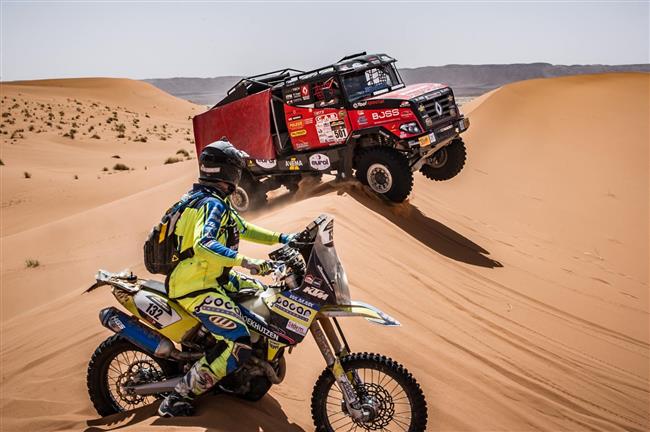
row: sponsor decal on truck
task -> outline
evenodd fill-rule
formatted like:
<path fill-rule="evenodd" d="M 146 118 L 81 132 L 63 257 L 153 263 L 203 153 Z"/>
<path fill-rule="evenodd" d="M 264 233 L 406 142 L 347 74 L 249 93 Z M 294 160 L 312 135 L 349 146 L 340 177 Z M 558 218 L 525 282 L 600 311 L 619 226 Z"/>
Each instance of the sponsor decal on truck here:
<path fill-rule="evenodd" d="M 266 160 L 268 159 L 257 159 L 256 158 L 255 163 L 262 168 L 267 169 L 271 169 L 277 166 L 277 161 L 274 159 Z"/>
<path fill-rule="evenodd" d="M 319 153 L 309 156 L 309 163 L 311 168 L 321 171 L 329 169 L 331 165 L 329 157 L 327 155 Z"/>

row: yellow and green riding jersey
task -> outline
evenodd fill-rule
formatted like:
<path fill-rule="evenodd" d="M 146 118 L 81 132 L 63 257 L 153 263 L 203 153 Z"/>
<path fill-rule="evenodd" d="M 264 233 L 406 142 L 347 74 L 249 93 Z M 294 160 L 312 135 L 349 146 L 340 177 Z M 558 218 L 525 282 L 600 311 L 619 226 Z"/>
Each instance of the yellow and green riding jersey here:
<path fill-rule="evenodd" d="M 220 287 L 228 291 L 239 291 L 242 280 L 249 280 L 257 286 L 257 282 L 252 279 L 241 278 L 243 275 L 230 271 L 232 267 L 241 265 L 244 256 L 238 253 L 239 239 L 270 245 L 280 242 L 286 242 L 285 236 L 279 233 L 264 229 L 247 222 L 237 214 L 228 201 L 220 197 L 214 189 L 196 183 L 191 190 L 185 195 L 177 205 L 187 205 L 175 226 L 175 233 L 178 237 L 179 250 L 183 253 L 192 247 L 193 257 L 182 260 L 171 273 L 168 280 L 169 294 L 170 298 L 191 297 L 195 292 Z"/>

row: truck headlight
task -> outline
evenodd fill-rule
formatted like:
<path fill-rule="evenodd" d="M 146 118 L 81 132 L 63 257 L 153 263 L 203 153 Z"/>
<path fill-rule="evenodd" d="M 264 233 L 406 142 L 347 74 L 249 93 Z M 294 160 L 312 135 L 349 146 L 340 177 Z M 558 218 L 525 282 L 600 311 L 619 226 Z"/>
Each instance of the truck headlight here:
<path fill-rule="evenodd" d="M 403 124 L 398 128 L 402 131 L 411 134 L 416 134 L 421 132 L 419 125 L 415 122 L 411 122 Z"/>

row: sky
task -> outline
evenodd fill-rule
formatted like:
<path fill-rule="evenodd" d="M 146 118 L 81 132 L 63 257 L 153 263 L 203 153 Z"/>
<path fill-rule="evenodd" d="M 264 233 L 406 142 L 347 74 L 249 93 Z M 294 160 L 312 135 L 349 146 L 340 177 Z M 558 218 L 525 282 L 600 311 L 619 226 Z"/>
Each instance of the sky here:
<path fill-rule="evenodd" d="M 452 64 L 486 64 L 545 62 L 557 64 L 622 64 L 650 62 L 650 1 L 582 2 L 549 1 L 541 2 L 508 1 L 368 2 L 329 1 L 273 2 L 224 2 L 32 1 L 1 1 L 0 80 L 5 81 L 31 79 L 97 76 L 134 78 L 205 77 L 254 74 L 287 67 L 307 70 L 334 62 L 345 55 L 362 51 L 386 53 L 398 59 L 401 68 Z"/>

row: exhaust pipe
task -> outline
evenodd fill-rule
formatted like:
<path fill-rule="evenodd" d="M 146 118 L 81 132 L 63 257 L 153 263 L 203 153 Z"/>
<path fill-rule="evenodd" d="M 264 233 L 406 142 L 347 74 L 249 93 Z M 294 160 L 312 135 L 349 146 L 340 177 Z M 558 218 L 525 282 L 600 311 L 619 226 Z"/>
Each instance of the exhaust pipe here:
<path fill-rule="evenodd" d="M 260 366 L 271 383 L 275 384 L 279 384 L 283 381 L 285 373 L 286 367 L 284 362 L 281 363 L 280 370 L 279 374 L 276 373 L 271 364 L 266 361 L 260 359 L 256 357 L 252 356 L 250 359 L 251 362 L 258 366 Z"/>
<path fill-rule="evenodd" d="M 133 390 L 134 394 L 145 396 L 152 395 L 156 395 L 173 391 L 178 383 L 181 381 L 182 377 L 176 377 L 157 382 L 150 383 L 124 387 L 128 390 Z"/>
<path fill-rule="evenodd" d="M 203 356 L 203 353 L 189 352 L 183 352 L 177 349 L 171 340 L 147 327 L 134 317 L 128 315 L 114 307 L 108 307 L 100 311 L 99 317 L 103 326 L 116 333 L 124 337 L 135 345 L 154 356 L 161 358 L 171 358 L 180 361 L 190 361 L 197 360 Z"/>

